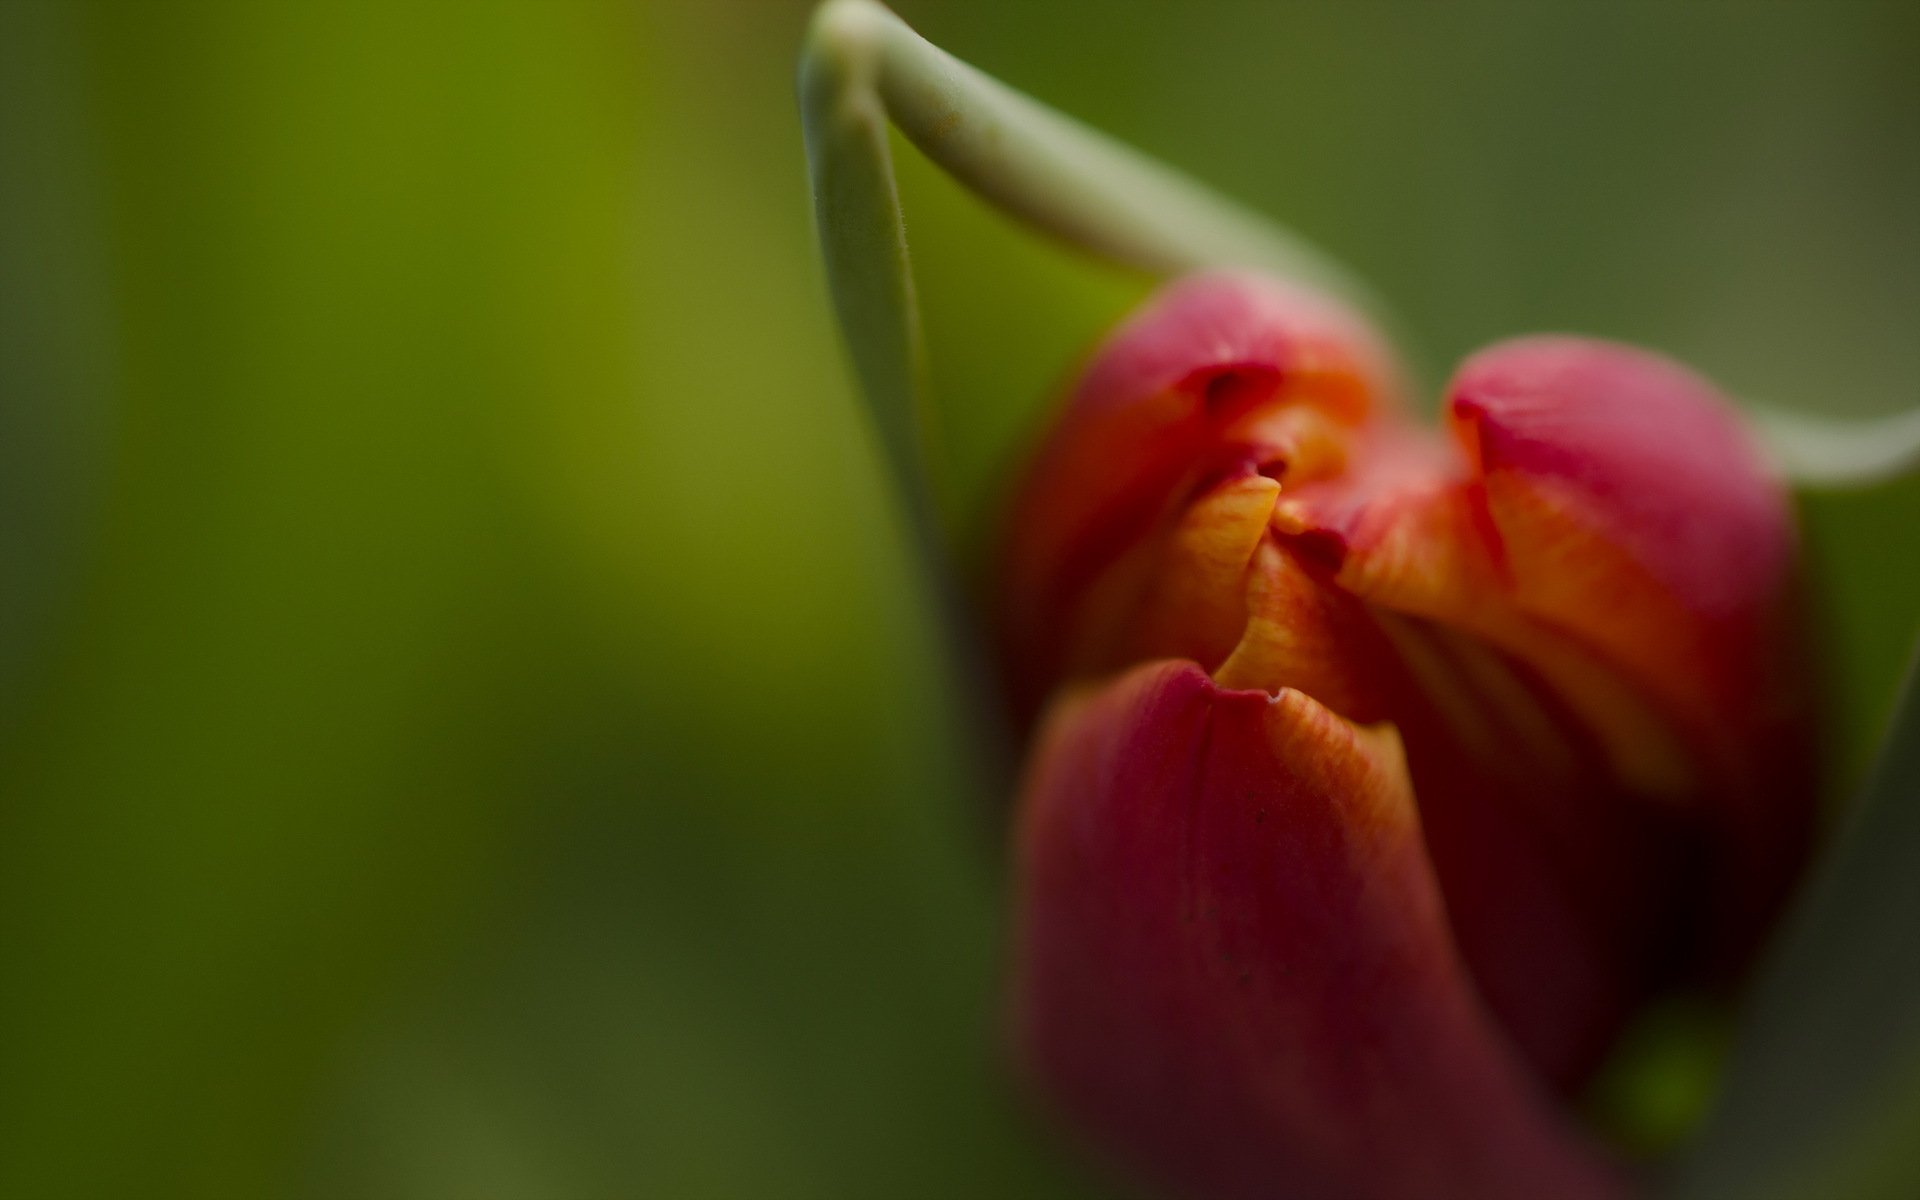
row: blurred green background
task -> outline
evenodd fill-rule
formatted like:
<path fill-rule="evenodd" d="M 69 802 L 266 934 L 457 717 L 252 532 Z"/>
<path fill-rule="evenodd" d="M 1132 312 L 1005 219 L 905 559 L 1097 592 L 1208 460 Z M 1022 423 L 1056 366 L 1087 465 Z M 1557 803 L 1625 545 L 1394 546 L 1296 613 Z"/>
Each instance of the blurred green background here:
<path fill-rule="evenodd" d="M 0 1195 L 555 1197 L 1077 1196 L 1096 1192 L 1015 1098 L 994 1040 L 1001 879 L 993 820 L 954 741 L 919 592 L 844 370 L 815 253 L 790 76 L 807 5 L 782 1 L 0 3 Z M 1355 264 L 1405 311 L 1430 371 L 1500 335 L 1559 327 L 1648 342 L 1755 398 L 1830 412 L 1883 412 L 1920 402 L 1920 9 L 1911 4 L 990 4 L 901 0 L 902 15 L 958 55 L 1267 209 Z M 901 170 L 957 477 L 981 505 L 1046 393 L 1141 285 L 1039 246 L 907 155 Z M 1810 504 L 1847 764 L 1858 766 L 1920 612 L 1920 489 L 1910 485 Z"/>

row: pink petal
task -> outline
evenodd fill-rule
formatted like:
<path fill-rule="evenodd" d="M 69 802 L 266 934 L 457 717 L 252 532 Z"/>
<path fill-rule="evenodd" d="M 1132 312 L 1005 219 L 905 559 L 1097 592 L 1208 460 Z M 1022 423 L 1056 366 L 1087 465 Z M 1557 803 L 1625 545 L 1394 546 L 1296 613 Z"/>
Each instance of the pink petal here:
<path fill-rule="evenodd" d="M 1428 861 L 1398 740 L 1388 727 L 1356 727 L 1301 693 L 1223 691 L 1192 663 L 1144 664 L 1097 690 L 1068 697 L 1051 713 L 1026 786 L 1018 831 L 1022 914 L 1014 993 L 1021 1039 L 1041 1083 L 1107 1155 L 1180 1194 L 1205 1197 L 1508 1198 L 1620 1196 L 1624 1185 L 1612 1166 L 1575 1132 L 1484 1010 L 1455 950 Z"/>

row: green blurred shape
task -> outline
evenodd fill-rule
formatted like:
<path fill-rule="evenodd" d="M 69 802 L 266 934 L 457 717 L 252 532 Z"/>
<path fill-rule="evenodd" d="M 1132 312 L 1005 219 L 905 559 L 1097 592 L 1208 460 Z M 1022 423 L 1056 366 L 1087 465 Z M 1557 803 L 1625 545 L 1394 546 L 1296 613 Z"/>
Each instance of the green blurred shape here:
<path fill-rule="evenodd" d="M 1832 795 L 1844 799 L 1858 794 L 1859 783 L 1877 755 L 1901 680 L 1903 665 L 1920 628 L 1920 496 L 1920 473 L 1867 488 L 1807 491 L 1801 495 L 1801 511 L 1807 537 L 1811 590 L 1821 629 L 1824 672 L 1828 691 Z"/>
<path fill-rule="evenodd" d="M 1914 659 L 1879 762 L 1847 824 L 1782 935 L 1745 1014 L 1717 1111 L 1676 1172 L 1671 1194 L 1680 1198 L 1790 1198 L 1816 1196 L 1845 1200 L 1910 1197 L 1920 1191 L 1920 657 Z"/>
<path fill-rule="evenodd" d="M 1713 1100 L 1724 1063 L 1729 1021 L 1725 1006 L 1698 996 L 1686 995 L 1658 1000 L 1628 1026 L 1582 1099 L 1589 1119 L 1618 1147 L 1637 1160 L 1650 1161 L 1671 1153 L 1698 1129 Z"/>
<path fill-rule="evenodd" d="M 109 315 L 108 250 L 99 235 L 104 196 L 89 142 L 76 55 L 78 32 L 72 13 L 56 4 L 28 1 L 0 6 L 0 146 L 5 148 L 0 177 L 0 728 L 19 720 L 25 698 L 42 680 L 50 641 L 79 582 L 83 546 L 98 512 L 109 424 L 108 396 L 115 376 Z"/>
<path fill-rule="evenodd" d="M 33 689 L 0 733 L 0 946 L 6 946 L 0 1065 L 0 1195 L 268 1195 L 283 1191 L 303 1153 L 316 1095 L 337 1044 L 404 964 L 442 952 L 453 915 L 470 906 L 527 794 L 522 774 L 562 681 L 544 674 L 550 640 L 529 583 L 533 556 L 498 466 L 497 409 L 534 391 L 521 292 L 532 257 L 516 252 L 529 211 L 515 200 L 537 132 L 497 96 L 523 65 L 502 10 L 457 21 L 424 6 L 230 3 L 39 8 L 67 36 L 18 47 L 60 56 L 33 104 L 69 106 L 78 128 L 40 161 L 84 175 L 99 205 L 67 214 L 111 260 L 107 285 L 74 301 L 111 342 L 112 405 L 91 523 L 72 538 L 76 580 L 40 636 Z M 59 406 L 66 398 L 48 390 L 8 397 Z"/>

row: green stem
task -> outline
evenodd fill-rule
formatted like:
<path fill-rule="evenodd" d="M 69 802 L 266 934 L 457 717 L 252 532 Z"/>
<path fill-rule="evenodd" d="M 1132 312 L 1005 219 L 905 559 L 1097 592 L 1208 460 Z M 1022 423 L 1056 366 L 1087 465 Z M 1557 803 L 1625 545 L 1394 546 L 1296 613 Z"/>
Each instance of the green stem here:
<path fill-rule="evenodd" d="M 801 98 L 819 229 L 836 308 L 889 457 L 917 520 L 931 532 L 937 492 L 928 444 L 932 410 L 927 398 L 924 351 L 886 133 L 889 119 L 929 158 L 990 203 L 1060 241 L 1115 264 L 1163 277 L 1211 267 L 1248 266 L 1316 287 L 1387 323 L 1384 306 L 1346 269 L 1299 238 L 1138 152 L 1017 92 L 934 47 L 874 0 L 827 0 L 813 18 L 801 64 Z"/>
<path fill-rule="evenodd" d="M 930 453 L 934 413 L 928 390 L 923 338 L 888 142 L 889 122 L 956 180 L 1010 215 L 1098 258 L 1161 277 L 1214 267 L 1258 268 L 1338 297 L 1391 333 L 1397 328 L 1385 305 L 1344 267 L 1285 229 L 1124 144 L 1038 103 L 947 54 L 922 38 L 874 0 L 826 0 L 811 22 L 801 65 L 801 102 L 820 238 L 836 310 L 881 439 L 921 546 L 936 570 L 943 560 L 938 459 Z M 1920 467 L 1920 409 L 1877 421 L 1844 421 L 1754 410 L 1761 434 L 1787 478 L 1806 486 L 1839 487 L 1877 482 Z"/>
<path fill-rule="evenodd" d="M 824 5 L 815 15 L 800 65 L 800 101 L 819 238 L 836 313 L 885 452 L 922 545 L 932 550 L 940 537 L 929 474 L 932 460 L 927 444 L 931 414 L 923 338 L 887 134 L 888 116 L 876 86 L 880 56 L 873 41 L 884 11 L 867 4 L 841 2 Z"/>
<path fill-rule="evenodd" d="M 1920 408 L 1884 417 L 1848 419 L 1826 418 L 1751 405 L 1745 409 L 1755 423 L 1778 468 L 1786 478 L 1805 488 L 1838 488 L 1867 486 L 1888 481 L 1920 468 Z"/>

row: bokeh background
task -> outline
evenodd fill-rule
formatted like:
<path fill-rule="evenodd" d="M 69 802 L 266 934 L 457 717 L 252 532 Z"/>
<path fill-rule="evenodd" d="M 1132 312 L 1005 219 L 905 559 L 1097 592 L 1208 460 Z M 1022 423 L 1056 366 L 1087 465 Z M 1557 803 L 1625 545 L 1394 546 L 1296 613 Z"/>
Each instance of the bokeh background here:
<path fill-rule="evenodd" d="M 1099 1192 L 1017 1098 L 994 1036 L 1002 880 L 993 806 L 958 742 L 920 589 L 846 376 L 814 251 L 791 72 L 807 5 L 784 0 L 0 2 L 0 1195 L 487 1197 L 1083 1196 Z M 1881 413 L 1920 401 L 1920 10 L 1910 3 L 1184 4 L 899 0 L 910 22 L 964 58 L 1269 210 L 1354 264 L 1404 311 L 1428 372 L 1503 334 L 1565 328 L 1647 342 L 1698 364 L 1740 395 L 1819 411 Z M 1039 244 L 985 211 L 907 152 L 900 163 L 956 478 L 979 514 L 1050 389 L 1142 284 Z M 1920 491 L 1911 485 L 1809 502 L 1844 781 L 1865 755 L 1920 613 Z"/>

